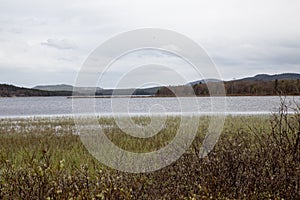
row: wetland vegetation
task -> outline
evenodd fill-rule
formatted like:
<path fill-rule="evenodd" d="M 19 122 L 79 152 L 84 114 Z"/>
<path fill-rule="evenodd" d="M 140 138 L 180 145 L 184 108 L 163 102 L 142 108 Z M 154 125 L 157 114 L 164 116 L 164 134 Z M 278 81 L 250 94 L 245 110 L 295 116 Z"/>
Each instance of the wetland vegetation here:
<path fill-rule="evenodd" d="M 299 109 L 294 107 L 294 114 L 289 114 L 289 106 L 282 105 L 278 113 L 272 115 L 250 116 L 228 116 L 222 134 L 212 152 L 206 158 L 199 158 L 198 153 L 208 127 L 209 117 L 199 117 L 200 124 L 197 135 L 193 143 L 186 153 L 178 160 L 169 166 L 155 172 L 138 174 L 125 173 L 107 167 L 100 163 L 88 153 L 81 141 L 72 118 L 65 117 L 55 118 L 30 118 L 0 119 L 0 172 L 1 176 L 0 185 L 0 199 L 7 199 L 299 199 L 300 175 L 300 120 Z M 99 123 L 105 127 L 105 133 L 113 142 L 124 149 L 135 152 L 144 152 L 156 150 L 167 144 L 175 134 L 181 119 L 174 117 L 168 117 L 164 129 L 156 136 L 146 139 L 136 139 L 121 132 L 112 118 L 108 117 L 99 118 Z M 136 117 L 135 122 L 139 124 L 149 124 L 149 117 Z"/>

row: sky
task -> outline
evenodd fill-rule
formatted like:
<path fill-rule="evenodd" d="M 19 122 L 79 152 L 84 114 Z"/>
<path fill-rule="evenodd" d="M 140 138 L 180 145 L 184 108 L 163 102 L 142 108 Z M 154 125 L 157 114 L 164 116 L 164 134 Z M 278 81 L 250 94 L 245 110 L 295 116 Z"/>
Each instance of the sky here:
<path fill-rule="evenodd" d="M 250 0 L 212 0 L 208 1 L 196 0 L 166 0 L 162 1 L 154 0 L 116 0 L 112 1 L 96 0 L 79 1 L 75 0 L 55 0 L 51 1 L 39 0 L 0 0 L 0 83 L 7 83 L 27 87 L 50 84 L 74 84 L 78 73 L 86 59 L 100 45 L 112 37 L 124 32 L 142 28 L 156 28 L 172 30 L 186 36 L 197 43 L 204 49 L 215 64 L 222 79 L 228 80 L 250 76 L 262 73 L 275 74 L 289 72 L 300 73 L 300 1 L 294 0 Z M 115 64 L 114 71 L 106 74 L 100 86 L 110 89 L 114 84 L 112 80 L 121 78 L 123 71 L 116 66 L 124 66 L 130 69 L 131 61 L 143 59 L 143 65 L 160 62 L 162 60 L 173 68 L 184 66 L 181 59 L 173 55 L 149 51 L 132 54 Z M 145 78 L 150 76 L 163 77 L 171 77 L 166 81 L 172 83 L 171 69 L 168 76 L 165 69 L 154 66 L 151 73 L 144 73 Z M 141 79 L 141 72 L 132 74 L 128 80 Z M 186 72 L 187 65 L 181 70 Z M 190 79 L 198 78 L 191 75 Z"/>

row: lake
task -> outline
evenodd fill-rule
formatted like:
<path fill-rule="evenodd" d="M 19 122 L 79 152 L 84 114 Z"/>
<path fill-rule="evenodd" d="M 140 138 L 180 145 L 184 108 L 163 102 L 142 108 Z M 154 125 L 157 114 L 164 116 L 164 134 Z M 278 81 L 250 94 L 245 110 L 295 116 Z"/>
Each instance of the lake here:
<path fill-rule="evenodd" d="M 204 115 L 211 114 L 212 110 L 210 97 L 199 97 L 195 98 L 183 97 L 178 99 L 173 97 L 167 98 L 145 98 L 92 98 L 73 99 L 80 105 L 89 105 L 94 102 L 97 115 L 109 116 L 116 113 L 120 114 L 128 112 L 133 115 L 142 115 L 149 114 L 149 112 L 156 114 L 166 113 L 172 115 L 181 114 L 180 105 L 185 105 L 187 115 L 190 113 L 198 115 Z M 19 97 L 15 98 L 0 98 L 0 118 L 13 117 L 49 116 L 67 116 L 72 115 L 72 99 L 65 97 Z M 280 98 L 276 96 L 266 96 L 262 97 L 226 97 L 226 114 L 235 115 L 269 114 L 272 112 L 276 111 L 280 104 Z M 300 103 L 300 96 L 291 97 L 293 96 L 287 97 L 287 101 L 294 101 Z M 221 108 L 214 111 L 216 112 L 220 111 L 221 114 L 224 111 L 223 104 Z M 83 114 L 85 106 L 82 106 Z"/>

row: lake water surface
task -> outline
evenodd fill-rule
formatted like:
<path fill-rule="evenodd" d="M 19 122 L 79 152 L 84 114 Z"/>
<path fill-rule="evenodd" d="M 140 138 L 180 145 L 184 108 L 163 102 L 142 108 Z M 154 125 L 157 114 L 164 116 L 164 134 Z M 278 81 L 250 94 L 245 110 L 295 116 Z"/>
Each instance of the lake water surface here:
<path fill-rule="evenodd" d="M 82 104 L 82 112 L 85 113 L 85 104 L 89 105 L 94 102 L 97 115 L 107 115 L 127 113 L 128 112 L 132 114 L 141 115 L 152 113 L 162 114 L 165 113 L 172 115 L 173 114 L 180 114 L 184 112 L 200 115 L 212 114 L 211 97 L 199 97 L 192 99 L 187 97 L 179 98 L 144 98 L 117 98 L 75 99 L 77 105 Z M 19 97 L 15 98 L 0 98 L 0 118 L 13 117 L 48 116 L 68 116 L 73 114 L 72 105 L 73 100 L 71 98 L 63 97 Z M 215 110 L 213 111 L 223 113 L 226 108 L 226 114 L 236 115 L 241 114 L 249 115 L 256 114 L 269 114 L 276 111 L 280 105 L 280 98 L 275 96 L 269 96 L 265 97 L 226 97 L 226 105 L 222 104 L 219 110 Z M 300 96 L 294 97 L 287 97 L 287 101 L 295 101 L 300 103 Z M 184 105 L 188 107 L 187 109 L 182 109 L 181 105 Z"/>

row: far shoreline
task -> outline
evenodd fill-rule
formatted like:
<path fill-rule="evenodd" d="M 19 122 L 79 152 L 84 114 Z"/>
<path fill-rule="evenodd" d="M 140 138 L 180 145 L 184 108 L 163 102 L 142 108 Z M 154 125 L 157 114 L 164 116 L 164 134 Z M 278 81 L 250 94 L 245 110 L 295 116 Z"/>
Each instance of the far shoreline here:
<path fill-rule="evenodd" d="M 125 95 L 105 96 L 0 96 L 0 100 L 2 98 L 28 98 L 39 97 L 43 98 L 56 97 L 64 97 L 68 99 L 87 98 L 178 98 L 176 97 L 180 98 L 203 97 L 287 97 L 300 96 L 300 94 L 290 94 L 284 95 L 286 94 L 278 95 L 251 95 L 247 94 L 243 95 L 235 94 L 231 94 L 227 95 L 211 95 L 213 96 L 208 95 L 190 96 L 167 96 L 143 95 Z"/>

